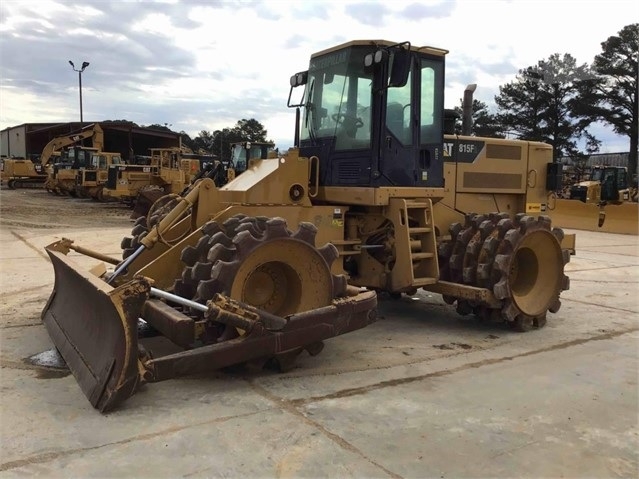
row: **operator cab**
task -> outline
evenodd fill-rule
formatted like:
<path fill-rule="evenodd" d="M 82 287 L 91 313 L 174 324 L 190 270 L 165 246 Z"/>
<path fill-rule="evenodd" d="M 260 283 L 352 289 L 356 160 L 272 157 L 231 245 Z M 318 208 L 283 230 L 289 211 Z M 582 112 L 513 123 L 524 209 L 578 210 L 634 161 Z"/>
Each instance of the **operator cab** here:
<path fill-rule="evenodd" d="M 242 173 L 248 168 L 250 159 L 268 159 L 273 151 L 274 153 L 274 143 L 254 142 L 244 141 L 246 142 L 231 143 L 231 164 L 235 171 L 235 175 Z"/>
<path fill-rule="evenodd" d="M 601 201 L 620 201 L 620 191 L 623 195 L 623 200 L 629 200 L 628 183 L 628 178 L 627 171 L 623 168 L 613 167 L 615 166 L 607 167 L 606 166 L 593 169 L 591 177 L 591 181 L 599 182 L 601 186 Z"/>
<path fill-rule="evenodd" d="M 118 155 L 100 153 L 92 154 L 90 165 L 90 169 L 101 170 L 106 170 L 111 165 L 117 165 L 124 164 L 121 159 L 122 158 Z"/>
<path fill-rule="evenodd" d="M 58 170 L 75 170 L 87 168 L 90 164 L 91 156 L 99 150 L 99 149 L 80 146 L 72 146 L 63 149 L 60 153 L 60 159 L 52 163 L 53 177 L 57 177 Z"/>
<path fill-rule="evenodd" d="M 396 43 L 384 41 L 354 41 L 314 54 L 311 58 L 309 70 L 292 76 L 288 107 L 297 107 L 296 143 L 302 157 L 319 157 L 320 186 L 359 186 L 363 187 L 398 186 L 443 187 L 443 140 L 444 62 L 447 51 L 430 47 L 411 47 L 410 42 Z M 293 89 L 305 84 L 302 100 L 297 103 L 291 101 Z"/>

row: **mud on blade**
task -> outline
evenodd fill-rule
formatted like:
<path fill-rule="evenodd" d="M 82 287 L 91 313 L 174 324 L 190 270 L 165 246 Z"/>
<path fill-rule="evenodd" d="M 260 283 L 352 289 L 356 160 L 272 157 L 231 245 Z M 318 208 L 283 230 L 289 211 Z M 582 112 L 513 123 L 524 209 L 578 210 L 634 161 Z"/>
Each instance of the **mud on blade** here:
<path fill-rule="evenodd" d="M 132 395 L 143 381 L 138 361 L 137 321 L 144 302 L 148 297 L 150 286 L 145 279 L 136 279 L 117 288 L 112 287 L 74 264 L 62 253 L 47 249 L 53 265 L 55 274 L 54 289 L 42 313 L 42 319 L 55 346 L 59 350 L 86 396 L 94 407 L 105 412 Z"/>

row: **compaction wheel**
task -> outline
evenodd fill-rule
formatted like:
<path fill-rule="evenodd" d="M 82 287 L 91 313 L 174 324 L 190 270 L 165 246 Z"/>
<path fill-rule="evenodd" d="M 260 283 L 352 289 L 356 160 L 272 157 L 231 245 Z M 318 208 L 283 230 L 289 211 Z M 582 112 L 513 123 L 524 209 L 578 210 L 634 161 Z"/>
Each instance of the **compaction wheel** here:
<path fill-rule="evenodd" d="M 295 233 L 288 230 L 285 220 L 279 218 L 249 217 L 238 215 L 220 224 L 212 221 L 202 227 L 202 237 L 196 246 L 188 246 L 183 250 L 181 258 L 186 265 L 181 278 L 175 281 L 173 289 L 176 294 L 204 304 L 216 294 L 220 293 L 275 315 L 282 317 L 331 305 L 334 299 L 346 294 L 346 277 L 331 274 L 331 265 L 338 256 L 337 250 L 331 243 L 319 248 L 315 246 L 316 227 L 309 223 L 301 223 Z M 243 332 L 220 324 L 209 324 L 207 329 L 215 342 L 225 341 L 236 337 Z M 286 369 L 292 365 L 292 359 L 302 350 L 298 350 L 276 357 L 280 369 Z M 323 346 L 319 343 L 304 348 L 311 354 L 317 354 Z M 191 315 L 198 317 L 197 311 L 190 311 Z"/>
<path fill-rule="evenodd" d="M 176 293 L 193 294 L 194 300 L 204 303 L 219 292 L 273 314 L 285 316 L 298 312 L 311 310 L 331 304 L 334 298 L 344 294 L 346 286 L 345 277 L 331 274 L 331 264 L 338 256 L 337 249 L 330 243 L 318 249 L 315 245 L 316 227 L 309 223 L 301 223 L 295 232 L 288 231 L 285 220 L 247 217 L 235 217 L 221 225 L 212 222 L 204 226 L 205 234 L 195 247 L 186 247 L 181 258 L 187 265 L 181 279 L 177 281 L 175 287 Z"/>
<path fill-rule="evenodd" d="M 546 216 L 532 217 L 521 213 L 511 220 L 507 214 L 492 213 L 488 215 L 467 215 L 464 225 L 457 223 L 450 226 L 451 241 L 439 246 L 440 278 L 444 280 L 490 289 L 501 303 L 501 307 L 497 309 L 463 299 L 445 296 L 445 300 L 450 303 L 457 302 L 457 311 L 461 314 L 474 313 L 482 319 L 501 319 L 507 321 L 518 331 L 524 331 L 545 326 L 547 312 L 557 313 L 561 304 L 559 298 L 562 291 L 569 289 L 569 279 L 564 273 L 564 267 L 570 258 L 569 251 L 561 249 L 560 243 L 564 235 L 560 228 L 551 228 L 551 219 Z"/>

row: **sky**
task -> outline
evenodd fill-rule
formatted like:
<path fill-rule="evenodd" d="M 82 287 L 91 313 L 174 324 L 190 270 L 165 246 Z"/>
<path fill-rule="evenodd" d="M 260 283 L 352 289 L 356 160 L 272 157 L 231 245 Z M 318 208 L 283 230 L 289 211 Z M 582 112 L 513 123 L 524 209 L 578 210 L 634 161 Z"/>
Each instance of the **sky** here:
<path fill-rule="evenodd" d="M 141 125 L 161 124 L 194 137 L 202 130 L 211 131 L 233 127 L 238 120 L 256 118 L 280 149 L 293 145 L 295 112 L 287 107 L 290 75 L 307 69 L 310 54 L 353 39 L 380 39 L 448 49 L 446 76 L 446 108 L 458 107 L 466 84 L 477 83 L 475 97 L 492 108 L 500 86 L 513 81 L 519 70 L 557 53 L 570 53 L 579 64 L 590 63 L 601 50 L 601 43 L 629 24 L 639 21 L 639 3 L 634 0 L 386 0 L 379 1 L 287 0 L 174 0 L 158 1 L 86 0 L 82 2 L 42 0 L 1 0 L 0 5 L 0 130 L 25 123 L 80 121 L 79 77 L 69 64 L 70 59 L 77 68 L 85 61 L 91 63 L 82 74 L 83 121 L 128 120 Z M 590 130 L 602 141 L 601 152 L 628 152 L 629 141 L 601 124 Z"/>

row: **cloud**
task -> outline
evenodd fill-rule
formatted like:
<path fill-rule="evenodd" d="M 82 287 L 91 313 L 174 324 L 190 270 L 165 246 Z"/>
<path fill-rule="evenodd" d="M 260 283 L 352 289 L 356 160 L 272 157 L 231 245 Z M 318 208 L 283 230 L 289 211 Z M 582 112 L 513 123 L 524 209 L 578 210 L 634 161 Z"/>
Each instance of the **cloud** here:
<path fill-rule="evenodd" d="M 91 62 L 82 76 L 85 119 L 127 119 L 140 124 L 169 124 L 194 136 L 200 131 L 233 126 L 238 119 L 253 117 L 262 123 L 274 140 L 292 144 L 294 112 L 286 107 L 290 74 L 307 69 L 310 54 L 355 39 L 383 39 L 448 48 L 446 108 L 456 106 L 466 84 L 478 83 L 476 97 L 490 105 L 500 85 L 513 80 L 518 71 L 558 51 L 570 53 L 580 62 L 589 61 L 601 50 L 600 43 L 625 25 L 621 11 L 629 11 L 630 0 L 608 0 L 605 11 L 592 2 L 575 9 L 572 1 L 555 0 L 551 16 L 533 0 L 434 1 L 398 0 L 393 1 L 307 0 L 300 2 L 277 0 L 245 0 L 104 1 L 18 0 L 0 2 L 0 129 L 27 122 L 76 120 L 78 116 L 78 76 L 67 63 Z"/>
<path fill-rule="evenodd" d="M 386 15 L 392 11 L 383 4 L 370 2 L 364 2 L 366 3 L 347 4 L 344 10 L 346 14 L 360 23 L 371 26 L 383 26 Z"/>
<path fill-rule="evenodd" d="M 426 19 L 439 19 L 449 17 L 451 16 L 456 7 L 456 2 L 451 0 L 445 1 L 431 5 L 423 3 L 411 3 L 399 12 L 399 16 L 414 21 L 420 21 Z"/>

